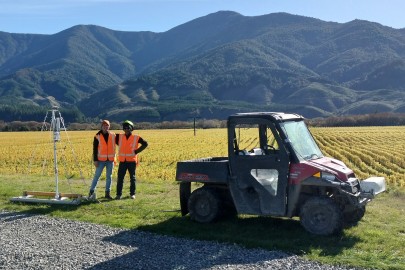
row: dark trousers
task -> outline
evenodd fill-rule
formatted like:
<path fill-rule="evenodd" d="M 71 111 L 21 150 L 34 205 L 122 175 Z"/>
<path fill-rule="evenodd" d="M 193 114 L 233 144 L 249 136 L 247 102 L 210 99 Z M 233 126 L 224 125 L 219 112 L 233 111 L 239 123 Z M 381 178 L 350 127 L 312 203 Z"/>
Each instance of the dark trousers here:
<path fill-rule="evenodd" d="M 120 162 L 119 165 L 118 170 L 117 189 L 116 193 L 118 197 L 122 195 L 123 183 L 127 170 L 128 171 L 130 178 L 130 195 L 135 195 L 136 189 L 136 178 L 135 174 L 136 168 L 136 163 L 134 162 Z"/>

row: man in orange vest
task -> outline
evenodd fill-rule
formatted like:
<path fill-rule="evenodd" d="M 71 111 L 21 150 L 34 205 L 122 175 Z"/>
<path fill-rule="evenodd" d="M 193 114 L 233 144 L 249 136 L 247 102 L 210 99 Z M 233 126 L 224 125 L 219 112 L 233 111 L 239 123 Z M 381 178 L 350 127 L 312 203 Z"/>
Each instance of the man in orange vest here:
<path fill-rule="evenodd" d="M 123 182 L 127 171 L 128 171 L 130 178 L 130 198 L 135 200 L 136 186 L 136 166 L 138 163 L 138 154 L 144 150 L 149 144 L 139 136 L 132 134 L 134 128 L 134 124 L 131 121 L 127 120 L 122 123 L 124 134 L 119 134 L 116 138 L 116 143 L 119 147 L 118 155 L 119 161 L 116 196 L 116 199 L 121 199 L 123 186 Z M 139 148 L 139 144 L 141 145 Z"/>
<path fill-rule="evenodd" d="M 95 200 L 96 196 L 95 190 L 104 167 L 106 168 L 106 179 L 105 194 L 105 198 L 112 199 L 110 194 L 112 182 L 112 173 L 114 165 L 115 155 L 116 141 L 116 137 L 115 133 L 109 131 L 110 126 L 110 122 L 107 120 L 103 120 L 101 126 L 101 130 L 94 135 L 93 146 L 93 157 L 94 165 L 96 168 L 94 177 L 91 185 L 89 194 L 89 198 Z"/>

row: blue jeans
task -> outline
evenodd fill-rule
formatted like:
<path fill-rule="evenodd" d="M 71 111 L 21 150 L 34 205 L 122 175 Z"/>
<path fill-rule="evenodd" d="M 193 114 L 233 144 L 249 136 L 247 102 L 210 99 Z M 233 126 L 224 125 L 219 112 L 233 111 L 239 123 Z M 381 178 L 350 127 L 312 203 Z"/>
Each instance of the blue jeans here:
<path fill-rule="evenodd" d="M 98 163 L 98 167 L 96 167 L 95 173 L 90 189 L 94 191 L 98 183 L 100 177 L 105 166 L 106 170 L 106 185 L 105 190 L 106 192 L 110 192 L 111 191 L 112 179 L 112 173 L 114 165 L 114 162 L 112 161 L 99 161 Z"/>

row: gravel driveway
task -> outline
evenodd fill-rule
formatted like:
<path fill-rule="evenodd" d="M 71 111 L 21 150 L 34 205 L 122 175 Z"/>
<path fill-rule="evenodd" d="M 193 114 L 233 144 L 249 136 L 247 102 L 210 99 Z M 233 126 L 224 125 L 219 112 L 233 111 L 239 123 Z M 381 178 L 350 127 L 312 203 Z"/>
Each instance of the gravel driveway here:
<path fill-rule="evenodd" d="M 278 251 L 268 251 L 260 249 L 246 249 L 236 245 L 230 245 L 207 241 L 195 241 L 153 234 L 136 230 L 124 230 L 112 228 L 105 226 L 37 215 L 30 215 L 13 212 L 6 212 L 0 211 L 0 269 L 158 269 L 162 270 L 169 269 L 308 269 L 359 269 L 355 268 L 330 266 L 305 260 L 297 256 Z"/>

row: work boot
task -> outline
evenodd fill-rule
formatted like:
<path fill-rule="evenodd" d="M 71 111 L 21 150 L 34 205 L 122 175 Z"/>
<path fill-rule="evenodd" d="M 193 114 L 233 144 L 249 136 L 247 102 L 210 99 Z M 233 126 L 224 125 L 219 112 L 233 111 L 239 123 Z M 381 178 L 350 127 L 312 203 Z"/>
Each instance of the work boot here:
<path fill-rule="evenodd" d="M 96 200 L 96 193 L 95 195 L 94 190 L 90 190 L 88 198 L 90 199 L 88 200 Z"/>
<path fill-rule="evenodd" d="M 105 198 L 111 200 L 113 199 L 111 196 L 109 191 L 106 191 L 105 194 Z"/>
<path fill-rule="evenodd" d="M 121 195 L 117 195 L 115 198 L 115 200 L 120 200 L 121 199 Z"/>

